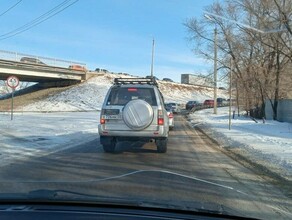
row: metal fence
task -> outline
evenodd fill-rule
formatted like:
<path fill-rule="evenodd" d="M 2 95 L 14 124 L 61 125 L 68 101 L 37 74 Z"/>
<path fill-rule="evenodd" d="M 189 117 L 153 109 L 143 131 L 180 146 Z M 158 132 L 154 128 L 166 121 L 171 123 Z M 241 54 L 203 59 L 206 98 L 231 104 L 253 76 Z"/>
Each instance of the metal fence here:
<path fill-rule="evenodd" d="M 22 53 L 0 50 L 0 59 L 13 61 L 20 62 L 21 58 L 25 57 L 32 58 L 36 59 L 47 65 L 51 66 L 67 68 L 71 65 L 75 65 L 86 66 L 86 64 L 78 62 L 73 61 L 69 61 L 60 59 L 44 57 L 40 56 L 36 56 Z"/>
<path fill-rule="evenodd" d="M 189 113 L 194 113 L 196 111 L 204 109 L 213 108 L 214 108 L 214 105 L 205 105 L 201 104 L 203 105 L 198 105 L 189 110 Z M 228 104 L 219 104 L 217 105 L 218 109 L 220 107 L 226 107 L 230 105 Z"/>
<path fill-rule="evenodd" d="M 288 122 L 292 123 L 292 99 L 281 99 L 283 100 L 279 100 L 277 111 L 277 115 L 278 121 L 283 122 Z M 266 100 L 265 104 L 265 109 L 266 119 L 273 119 L 273 112 L 271 104 L 269 100 Z"/>

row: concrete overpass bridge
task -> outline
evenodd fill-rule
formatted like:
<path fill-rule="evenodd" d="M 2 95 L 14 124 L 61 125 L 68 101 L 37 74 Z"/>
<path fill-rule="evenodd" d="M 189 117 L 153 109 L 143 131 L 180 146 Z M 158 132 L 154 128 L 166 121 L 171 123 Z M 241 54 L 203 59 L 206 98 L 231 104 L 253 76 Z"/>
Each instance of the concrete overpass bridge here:
<path fill-rule="evenodd" d="M 74 84 L 86 79 L 88 74 L 87 71 L 78 70 L 70 69 L 69 66 L 72 65 L 76 65 L 85 66 L 84 64 L 73 62 L 42 57 L 37 57 L 29 55 L 12 52 L 4 51 L 0 51 L 0 80 L 5 80 L 11 75 L 17 76 L 20 81 L 35 82 L 42 84 L 46 84 L 49 86 L 54 86 L 67 85 Z M 41 61 L 40 63 L 26 62 L 21 61 L 23 57 L 28 58 L 32 58 L 34 60 Z"/>

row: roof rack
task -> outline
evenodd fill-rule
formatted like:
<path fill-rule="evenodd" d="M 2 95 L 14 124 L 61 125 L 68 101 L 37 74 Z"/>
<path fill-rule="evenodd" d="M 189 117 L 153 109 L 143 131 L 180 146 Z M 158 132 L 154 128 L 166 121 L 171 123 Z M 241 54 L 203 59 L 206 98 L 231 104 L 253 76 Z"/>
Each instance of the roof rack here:
<path fill-rule="evenodd" d="M 158 85 L 157 81 L 153 78 L 115 78 L 114 81 L 114 85 L 132 84 L 145 84 L 154 85 L 158 87 Z"/>

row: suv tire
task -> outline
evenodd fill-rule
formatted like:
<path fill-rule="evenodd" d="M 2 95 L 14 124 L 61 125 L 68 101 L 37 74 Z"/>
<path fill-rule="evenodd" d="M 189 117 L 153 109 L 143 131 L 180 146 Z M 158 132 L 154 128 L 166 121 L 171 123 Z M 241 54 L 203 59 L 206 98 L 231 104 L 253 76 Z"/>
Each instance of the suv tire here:
<path fill-rule="evenodd" d="M 158 153 L 166 153 L 167 151 L 167 138 L 163 139 L 158 139 L 156 140 L 157 150 Z"/>
<path fill-rule="evenodd" d="M 109 144 L 103 145 L 103 148 L 106 153 L 113 153 L 115 151 L 115 147 L 116 143 L 111 143 L 113 144 Z"/>
<path fill-rule="evenodd" d="M 108 137 L 100 136 L 100 141 L 103 146 L 104 151 L 108 153 L 113 153 L 115 150 L 116 143 L 116 139 L 113 137 Z"/>

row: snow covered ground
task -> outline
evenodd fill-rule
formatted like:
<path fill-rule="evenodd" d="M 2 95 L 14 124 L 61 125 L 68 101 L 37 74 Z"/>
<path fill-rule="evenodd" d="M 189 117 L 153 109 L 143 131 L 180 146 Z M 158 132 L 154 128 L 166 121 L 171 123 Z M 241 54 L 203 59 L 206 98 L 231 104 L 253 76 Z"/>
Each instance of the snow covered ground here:
<path fill-rule="evenodd" d="M 0 113 L 0 137 L 1 149 L 0 153 L 1 165 L 9 163 L 14 158 L 24 159 L 33 156 L 43 155 L 66 148 L 66 147 L 80 144 L 80 135 L 85 142 L 96 139 L 98 136 L 97 124 L 99 123 L 99 112 L 109 87 L 112 85 L 114 78 L 119 77 L 131 77 L 127 75 L 106 73 L 108 74 L 100 74 L 96 77 L 93 77 L 86 81 L 57 94 L 52 95 L 45 99 L 20 108 L 14 115 L 14 120 L 10 121 L 10 113 Z M 201 101 L 211 98 L 213 95 L 212 89 L 202 87 L 159 81 L 160 88 L 167 102 L 173 102 L 185 103 L 190 100 L 197 100 Z M 219 91 L 219 95 L 226 96 L 225 91 Z"/>
<path fill-rule="evenodd" d="M 14 120 L 11 122 L 9 113 L 0 113 L 0 137 L 1 149 L 0 156 L 1 166 L 8 164 L 16 159 L 28 159 L 32 156 L 42 156 L 90 141 L 95 140 L 99 137 L 98 135 L 99 111 L 93 111 L 89 112 L 65 112 L 43 113 L 33 113 L 27 112 L 14 114 Z M 267 167 L 277 168 L 277 172 L 286 177 L 291 177 L 292 171 L 292 124 L 273 121 L 268 121 L 264 124 L 260 121 L 256 123 L 250 119 L 243 116 L 232 119 L 232 128 L 228 131 L 228 108 L 218 108 L 218 115 L 213 115 L 213 109 L 202 110 L 190 115 L 190 123 L 194 126 L 199 126 L 224 146 L 230 146 L 236 149 L 244 149 L 251 153 L 247 156 L 253 160 L 260 161 Z"/>
<path fill-rule="evenodd" d="M 93 77 L 86 81 L 74 87 L 62 92 L 58 94 L 53 95 L 45 99 L 26 106 L 18 110 L 21 111 L 38 111 L 47 112 L 70 111 L 83 111 L 100 110 L 101 107 L 109 87 L 112 85 L 114 78 L 119 77 L 131 77 L 127 75 L 117 74 L 109 74 L 100 75 L 96 77 Z M 159 87 L 164 96 L 166 102 L 176 102 L 184 104 L 190 100 L 197 100 L 202 102 L 206 99 L 209 99 L 213 97 L 213 89 L 211 88 L 187 85 L 162 81 L 159 81 Z M 218 90 L 218 97 L 223 97 L 223 98 L 227 96 L 226 91 Z"/>
<path fill-rule="evenodd" d="M 85 82 L 59 93 L 42 100 L 18 109 L 24 112 L 15 114 L 15 120 L 10 121 L 10 115 L 7 113 L 0 114 L 0 123 L 1 164 L 8 162 L 13 158 L 24 158 L 33 155 L 42 155 L 57 151 L 67 147 L 80 144 L 80 135 L 82 134 L 84 141 L 94 140 L 98 135 L 97 125 L 99 122 L 99 111 L 104 100 L 105 95 L 111 85 L 115 77 L 130 77 L 125 75 L 110 74 L 106 74 L 94 77 Z M 249 152 L 248 157 L 259 162 L 265 166 L 274 168 L 279 172 L 285 176 L 292 176 L 292 124 L 273 121 L 268 121 L 264 124 L 260 121 L 256 123 L 250 119 L 242 116 L 232 120 L 232 129 L 228 131 L 228 108 L 218 108 L 218 115 L 212 115 L 213 108 L 196 112 L 189 116 L 193 126 L 198 126 L 204 130 L 223 145 Z M 213 90 L 210 88 L 203 88 L 196 86 L 185 85 L 169 82 L 159 81 L 159 87 L 164 96 L 166 102 L 176 102 L 185 104 L 188 100 L 197 100 L 202 102 L 213 97 Z M 218 97 L 226 97 L 226 91 L 218 90 Z M 28 113 L 32 111 L 41 112 L 55 112 L 53 113 Z"/>
<path fill-rule="evenodd" d="M 39 111 L 46 112 L 79 111 L 83 111 L 100 110 L 105 95 L 111 85 L 111 79 L 105 76 L 100 76 L 98 77 L 94 77 L 80 84 L 62 92 L 51 96 L 45 99 L 23 107 L 23 108 L 19 110 L 25 111 Z"/>
<path fill-rule="evenodd" d="M 223 146 L 238 148 L 241 148 L 248 151 L 252 157 L 251 159 L 256 160 L 262 164 L 263 164 L 279 171 L 286 177 L 292 176 L 292 123 L 284 123 L 268 120 L 264 123 L 260 119 L 257 123 L 249 118 L 242 116 L 232 119 L 231 131 L 228 126 L 229 118 L 228 114 L 229 112 L 228 106 L 223 108 L 218 108 L 218 115 L 213 115 L 213 109 L 209 109 L 198 111 L 190 115 L 189 118 L 193 126 L 198 126 L 204 130 Z"/>
<path fill-rule="evenodd" d="M 95 140 L 99 137 L 98 132 L 99 112 L 65 112 L 61 113 L 14 113 L 14 118 L 11 122 L 10 114 L 6 113 L 0 113 L 0 144 L 1 142 L 0 156 L 1 166 L 6 165 L 16 159 L 25 160 L 32 156 L 41 156 L 58 151 L 93 140 Z"/>

